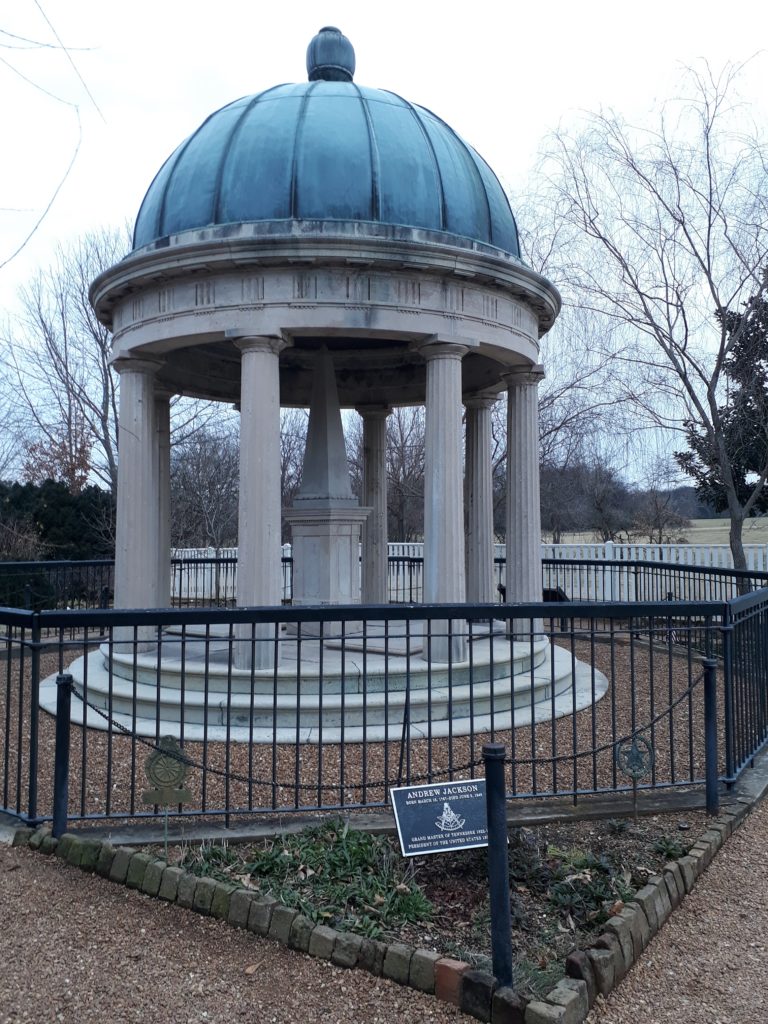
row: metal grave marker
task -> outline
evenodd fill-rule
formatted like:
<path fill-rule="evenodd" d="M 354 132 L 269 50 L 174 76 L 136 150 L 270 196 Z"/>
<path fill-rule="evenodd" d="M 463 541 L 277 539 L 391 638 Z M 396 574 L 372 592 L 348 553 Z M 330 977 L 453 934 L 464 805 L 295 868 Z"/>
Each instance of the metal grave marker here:
<path fill-rule="evenodd" d="M 148 804 L 154 804 L 164 807 L 164 841 L 166 862 L 168 858 L 168 807 L 192 801 L 192 794 L 184 785 L 187 769 L 184 759 L 184 755 L 176 738 L 170 734 L 160 738 L 157 748 L 150 753 L 145 762 L 145 769 L 148 780 L 154 788 L 144 792 L 141 800 Z"/>
<path fill-rule="evenodd" d="M 418 856 L 488 846 L 486 795 L 486 782 L 483 778 L 442 783 L 390 788 L 390 794 L 402 852 L 405 857 Z"/>

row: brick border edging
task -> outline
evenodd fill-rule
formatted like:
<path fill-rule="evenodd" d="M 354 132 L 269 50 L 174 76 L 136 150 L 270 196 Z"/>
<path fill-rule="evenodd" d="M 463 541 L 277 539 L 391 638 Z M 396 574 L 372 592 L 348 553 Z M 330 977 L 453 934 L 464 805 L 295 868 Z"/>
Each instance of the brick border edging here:
<path fill-rule="evenodd" d="M 385 943 L 318 924 L 272 898 L 228 883 L 200 877 L 136 849 L 66 833 L 57 841 L 48 827 L 16 829 L 12 846 L 26 845 L 107 879 L 202 914 L 224 920 L 229 924 L 347 968 L 357 967 L 429 994 L 456 1006 L 469 1015 L 492 1024 L 582 1024 L 599 994 L 605 996 L 618 984 L 712 860 L 718 850 L 751 810 L 750 803 L 739 803 L 722 813 L 682 858 L 665 864 L 660 875 L 652 876 L 619 913 L 608 920 L 594 944 L 585 950 L 575 950 L 566 959 L 566 977 L 540 1000 L 529 1000 L 508 987 L 499 987 L 491 974 L 471 968 L 467 963 L 401 943 Z"/>

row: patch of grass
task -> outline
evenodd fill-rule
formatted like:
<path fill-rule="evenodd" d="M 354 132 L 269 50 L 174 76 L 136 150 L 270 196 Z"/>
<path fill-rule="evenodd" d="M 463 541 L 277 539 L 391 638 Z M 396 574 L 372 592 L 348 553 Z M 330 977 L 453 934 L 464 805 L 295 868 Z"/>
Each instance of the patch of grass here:
<path fill-rule="evenodd" d="M 318 826 L 265 842 L 259 847 L 239 848 L 205 845 L 185 855 L 181 865 L 197 874 L 235 882 L 273 896 L 284 905 L 295 908 L 312 920 L 371 937 L 379 937 L 407 923 L 417 924 L 432 919 L 433 907 L 413 878 L 413 863 L 403 860 L 387 838 L 353 830 L 344 821 L 333 819 Z"/>
<path fill-rule="evenodd" d="M 685 855 L 688 851 L 690 847 L 688 843 L 683 842 L 676 837 L 664 835 L 655 841 L 652 848 L 655 853 L 667 860 L 676 860 Z"/>

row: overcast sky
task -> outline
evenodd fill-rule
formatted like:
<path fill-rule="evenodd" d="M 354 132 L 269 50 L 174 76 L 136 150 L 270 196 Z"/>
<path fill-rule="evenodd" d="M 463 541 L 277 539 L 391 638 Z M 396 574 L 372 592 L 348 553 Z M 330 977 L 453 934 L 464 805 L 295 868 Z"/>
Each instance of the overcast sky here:
<path fill-rule="evenodd" d="M 713 67 L 749 59 L 768 39 L 768 6 L 758 0 L 647 0 L 641 5 L 588 0 L 578 3 L 550 0 L 539 5 L 475 0 L 471 3 L 390 0 L 381 4 L 344 0 L 204 0 L 132 0 L 128 3 L 93 0 L 8 0 L 0 5 L 0 75 L 3 157 L 0 161 L 0 264 L 8 259 L 36 223 L 74 158 L 72 169 L 40 227 L 22 253 L 0 269 L 0 313 L 12 305 L 16 290 L 38 265 L 47 263 L 55 244 L 88 229 L 133 219 L 148 185 L 166 157 L 209 113 L 233 100 L 281 82 L 304 81 L 306 44 L 322 25 L 335 25 L 348 35 L 356 49 L 358 83 L 392 90 L 442 116 L 490 162 L 503 182 L 512 189 L 523 186 L 545 133 L 574 120 L 579 109 L 613 108 L 641 121 L 656 102 L 677 93 L 681 67 L 705 57 Z M 765 118 L 768 57 L 759 53 L 741 80 L 741 94 Z M 68 49 L 32 48 L 13 35 L 56 45 L 56 35 Z"/>

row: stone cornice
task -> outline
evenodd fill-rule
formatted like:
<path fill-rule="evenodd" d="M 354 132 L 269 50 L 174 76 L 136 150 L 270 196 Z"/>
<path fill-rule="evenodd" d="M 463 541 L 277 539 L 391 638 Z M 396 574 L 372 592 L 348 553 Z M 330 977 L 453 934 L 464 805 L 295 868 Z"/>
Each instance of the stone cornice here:
<path fill-rule="evenodd" d="M 302 234 L 283 225 L 283 234 L 255 230 L 265 225 L 233 225 L 228 231 L 210 229 L 173 236 L 173 244 L 149 247 L 132 254 L 100 275 L 91 286 L 90 297 L 100 321 L 111 328 L 114 305 L 126 295 L 191 276 L 203 281 L 207 275 L 260 267 L 306 269 L 332 266 L 352 270 L 406 271 L 411 274 L 447 276 L 482 286 L 491 285 L 530 305 L 537 314 L 540 334 L 549 329 L 562 305 L 558 291 L 549 281 L 508 254 L 487 246 L 463 247 L 452 236 L 413 229 L 398 229 L 381 236 L 364 233 L 359 225 L 334 224 L 324 226 L 328 233 Z"/>

